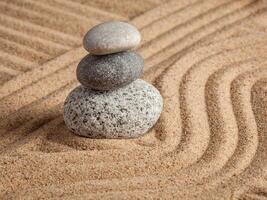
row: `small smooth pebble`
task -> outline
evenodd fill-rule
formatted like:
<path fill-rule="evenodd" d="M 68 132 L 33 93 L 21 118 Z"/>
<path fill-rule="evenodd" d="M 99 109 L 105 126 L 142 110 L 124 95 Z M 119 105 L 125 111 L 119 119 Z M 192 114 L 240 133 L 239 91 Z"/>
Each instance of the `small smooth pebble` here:
<path fill-rule="evenodd" d="M 106 22 L 98 25 L 89 30 L 84 37 L 83 41 L 83 45 L 86 50 L 92 54 L 97 55 L 102 55 L 114 53 L 132 49 L 136 48 L 139 44 L 141 40 L 141 36 L 137 28 L 130 24 L 124 22 L 118 21 L 109 21 L 111 22 Z"/>
<path fill-rule="evenodd" d="M 93 138 L 135 138 L 144 134 L 155 124 L 159 117 L 163 107 L 163 100 L 158 90 L 151 85 L 140 79 L 137 80 L 122 88 L 112 91 L 97 91 L 91 90 L 82 86 L 79 86 L 70 93 L 67 98 L 64 105 L 64 119 L 67 126 L 73 133 L 83 136 Z"/>
<path fill-rule="evenodd" d="M 84 86 L 92 89 L 99 90 L 112 90 L 126 85 L 139 78 L 143 71 L 144 63 L 143 58 L 138 54 L 134 52 L 130 51 L 125 51 L 127 52 L 122 52 L 113 54 L 100 56 L 90 55 L 85 56 L 78 65 L 76 73 L 78 81 Z"/>

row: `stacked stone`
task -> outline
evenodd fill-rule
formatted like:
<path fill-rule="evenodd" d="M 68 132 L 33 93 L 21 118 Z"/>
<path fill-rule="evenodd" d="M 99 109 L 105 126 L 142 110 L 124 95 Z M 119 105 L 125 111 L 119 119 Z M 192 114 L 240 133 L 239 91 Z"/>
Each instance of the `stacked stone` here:
<path fill-rule="evenodd" d="M 154 87 L 139 78 L 143 72 L 144 62 L 143 58 L 133 50 L 139 45 L 141 38 L 139 31 L 133 26 L 124 22 L 113 21 L 100 24 L 88 31 L 84 38 L 83 43 L 84 47 L 90 54 L 84 57 L 78 65 L 76 73 L 77 78 L 81 85 L 74 89 L 68 96 L 64 105 L 64 120 L 68 128 L 76 134 L 87 137 L 96 138 L 134 138 L 144 134 L 155 124 L 159 117 L 163 106 L 163 100 L 158 90 Z"/>

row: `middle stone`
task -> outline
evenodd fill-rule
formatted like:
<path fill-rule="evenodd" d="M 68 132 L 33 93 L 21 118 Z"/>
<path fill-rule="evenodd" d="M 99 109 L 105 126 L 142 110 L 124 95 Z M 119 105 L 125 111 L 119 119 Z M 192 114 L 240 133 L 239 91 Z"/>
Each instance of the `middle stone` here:
<path fill-rule="evenodd" d="M 91 89 L 98 90 L 112 90 L 126 85 L 137 79 L 142 74 L 144 65 L 144 60 L 140 55 L 135 52 L 131 51 L 122 52 L 106 55 L 88 55 L 84 57 L 78 65 L 76 73 L 78 81 L 84 86 Z"/>

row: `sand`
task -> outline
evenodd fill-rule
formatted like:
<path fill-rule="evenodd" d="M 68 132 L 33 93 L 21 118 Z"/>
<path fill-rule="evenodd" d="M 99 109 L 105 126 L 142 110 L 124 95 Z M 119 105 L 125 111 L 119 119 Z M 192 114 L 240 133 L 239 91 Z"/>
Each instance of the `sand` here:
<path fill-rule="evenodd" d="M 0 199 L 239 199 L 267 199 L 267 58 L 267 2 L 263 0 L 219 0 L 179 0 L 167 1 L 153 0 L 120 1 L 46 0 L 0 0 L 0 114 Z M 164 109 L 160 119 L 154 128 L 144 137 L 128 140 L 95 140 L 78 137 L 69 132 L 64 124 L 62 114 L 62 104 L 66 96 L 78 83 L 75 77 L 75 70 L 78 62 L 86 53 L 82 46 L 82 36 L 91 26 L 110 19 L 118 19 L 130 22 L 138 27 L 143 37 L 142 43 L 138 51 L 145 59 L 145 72 L 143 78 L 159 89 L 164 99 Z"/>

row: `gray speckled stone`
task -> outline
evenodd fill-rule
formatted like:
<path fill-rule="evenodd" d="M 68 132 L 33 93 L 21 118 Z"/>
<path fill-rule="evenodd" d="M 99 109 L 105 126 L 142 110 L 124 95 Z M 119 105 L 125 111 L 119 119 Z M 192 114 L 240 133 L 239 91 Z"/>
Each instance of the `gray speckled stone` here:
<path fill-rule="evenodd" d="M 144 63 L 143 58 L 138 54 L 134 52 L 129 51 L 123 52 L 107 55 L 100 56 L 88 55 L 84 57 L 78 65 L 76 73 L 78 81 L 84 86 L 92 89 L 99 90 L 112 90 L 126 85 L 137 79 L 143 71 Z"/>
<path fill-rule="evenodd" d="M 79 86 L 70 93 L 67 98 L 64 105 L 64 119 L 67 126 L 73 132 L 79 135 L 94 138 L 134 138 L 144 134 L 155 124 L 159 117 L 163 107 L 163 100 L 158 90 L 151 85 L 140 79 L 138 79 L 127 86 L 111 91 L 97 91 L 91 90 L 82 86 Z"/>
<path fill-rule="evenodd" d="M 92 54 L 97 55 L 101 55 L 114 53 L 132 49 L 138 46 L 141 40 L 141 36 L 139 31 L 132 25 L 124 22 L 116 21 L 109 21 L 111 22 L 106 22 L 98 25 L 89 30 L 84 37 L 83 41 L 83 45 L 86 50 Z"/>

